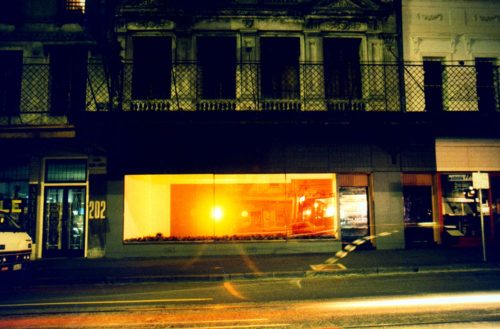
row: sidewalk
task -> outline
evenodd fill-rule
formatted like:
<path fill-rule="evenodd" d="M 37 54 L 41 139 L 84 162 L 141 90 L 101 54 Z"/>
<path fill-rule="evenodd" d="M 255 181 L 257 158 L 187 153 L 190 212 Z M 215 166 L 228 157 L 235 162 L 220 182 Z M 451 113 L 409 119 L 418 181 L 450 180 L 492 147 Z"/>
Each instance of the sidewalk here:
<path fill-rule="evenodd" d="M 269 255 L 249 255 L 218 257 L 180 258 L 158 258 L 94 259 L 66 258 L 34 260 L 27 272 L 26 282 L 33 285 L 56 284 L 119 283 L 130 282 L 152 282 L 159 281 L 248 279 L 290 277 L 301 277 L 319 275 L 364 275 L 382 273 L 441 271 L 463 271 L 467 270 L 500 271 L 500 262 L 498 258 L 483 263 L 481 249 L 454 249 L 432 248 L 430 249 L 400 250 L 357 250 L 347 253 L 342 259 L 330 254 Z"/>

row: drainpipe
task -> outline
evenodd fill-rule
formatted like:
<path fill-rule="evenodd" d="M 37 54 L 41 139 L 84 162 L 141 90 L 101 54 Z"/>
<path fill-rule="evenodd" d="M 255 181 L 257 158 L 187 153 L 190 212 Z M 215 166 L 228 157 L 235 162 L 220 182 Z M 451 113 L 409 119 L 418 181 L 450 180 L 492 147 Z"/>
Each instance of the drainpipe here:
<path fill-rule="evenodd" d="M 403 6 L 402 2 L 406 0 L 394 0 L 394 4 L 396 13 L 397 45 L 397 55 L 399 82 L 400 104 L 401 112 L 406 112 L 406 99 L 405 84 L 404 73 L 405 71 L 404 54 L 403 29 L 403 15 L 402 10 Z"/>

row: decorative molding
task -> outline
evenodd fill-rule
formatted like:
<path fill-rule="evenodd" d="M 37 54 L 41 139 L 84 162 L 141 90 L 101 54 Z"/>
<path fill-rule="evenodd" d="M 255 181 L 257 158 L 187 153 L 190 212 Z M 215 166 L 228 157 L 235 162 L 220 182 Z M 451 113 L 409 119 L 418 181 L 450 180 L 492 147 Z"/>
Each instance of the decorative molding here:
<path fill-rule="evenodd" d="M 168 20 L 161 20 L 159 21 L 143 21 L 129 22 L 127 25 L 127 29 L 130 30 L 141 30 L 145 29 L 152 30 L 157 30 L 172 29 L 174 28 L 174 24 L 172 21 Z"/>
<path fill-rule="evenodd" d="M 418 54 L 420 50 L 420 46 L 422 41 L 422 38 L 420 37 L 411 37 L 411 41 L 414 53 L 417 54 Z"/>
<path fill-rule="evenodd" d="M 468 55 L 472 54 L 472 50 L 474 42 L 474 40 L 473 39 L 468 37 L 464 37 L 463 40 L 465 48 L 465 51 L 467 55 Z"/>
<path fill-rule="evenodd" d="M 457 49 L 457 45 L 459 42 L 459 37 L 457 36 L 453 36 L 455 37 L 451 37 L 450 42 L 450 51 L 451 53 L 455 53 Z"/>
<path fill-rule="evenodd" d="M 491 15 L 491 16 L 475 14 L 473 17 L 474 21 L 484 23 L 490 24 L 491 23 L 496 23 L 500 22 L 500 15 Z"/>
<path fill-rule="evenodd" d="M 361 30 L 363 25 L 359 22 L 339 21 L 337 21 L 333 22 L 326 22 L 320 25 L 322 30 L 337 31 L 357 31 Z"/>
<path fill-rule="evenodd" d="M 252 28 L 254 25 L 254 20 L 252 19 L 244 19 L 243 22 L 243 26 L 244 24 L 245 28 Z"/>
<path fill-rule="evenodd" d="M 158 0 L 127 0 L 129 1 L 125 1 L 123 5 L 125 6 L 144 7 L 155 6 L 158 4 Z"/>
<path fill-rule="evenodd" d="M 429 52 L 452 53 L 456 53 L 458 47 L 461 43 L 463 35 L 457 34 L 448 35 L 431 34 L 421 35 L 411 36 L 410 39 L 413 51 L 416 55 L 420 52 L 422 43 L 426 42 L 425 52 Z M 441 50 L 437 50 L 436 46 L 437 47 Z"/>
<path fill-rule="evenodd" d="M 397 47 L 396 43 L 397 39 L 397 35 L 392 33 L 382 33 L 381 35 L 380 33 L 380 38 L 383 40 L 385 45 L 390 52 L 395 53 L 396 53 L 396 49 Z"/>
<path fill-rule="evenodd" d="M 423 21 L 431 22 L 432 21 L 443 21 L 444 17 L 444 15 L 440 13 L 438 14 L 427 14 L 417 13 L 416 16 L 418 20 Z"/>
<path fill-rule="evenodd" d="M 333 9 L 340 9 L 338 8 L 347 9 L 378 9 L 379 5 L 375 1 L 369 0 L 323 0 L 318 2 L 317 6 L 322 8 Z"/>

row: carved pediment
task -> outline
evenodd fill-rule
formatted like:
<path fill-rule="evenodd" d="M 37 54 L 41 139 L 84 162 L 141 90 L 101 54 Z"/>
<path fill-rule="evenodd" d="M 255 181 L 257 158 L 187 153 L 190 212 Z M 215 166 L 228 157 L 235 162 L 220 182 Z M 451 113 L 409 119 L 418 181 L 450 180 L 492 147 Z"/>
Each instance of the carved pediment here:
<path fill-rule="evenodd" d="M 157 6 L 159 2 L 157 1 L 159 0 L 126 0 L 122 2 L 122 6 L 127 6 L 142 7 L 146 7 Z"/>
<path fill-rule="evenodd" d="M 316 8 L 327 9 L 333 9 L 331 10 L 338 9 L 368 9 L 375 10 L 379 8 L 377 1 L 369 0 L 320 0 L 317 4 Z"/>

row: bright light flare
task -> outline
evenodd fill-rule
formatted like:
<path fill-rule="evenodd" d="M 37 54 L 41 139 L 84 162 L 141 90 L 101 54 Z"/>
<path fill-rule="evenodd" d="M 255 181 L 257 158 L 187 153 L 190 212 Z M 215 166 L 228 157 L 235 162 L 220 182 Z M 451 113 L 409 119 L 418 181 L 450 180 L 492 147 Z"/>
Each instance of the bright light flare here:
<path fill-rule="evenodd" d="M 223 211 L 221 207 L 217 206 L 213 207 L 211 215 L 213 220 L 217 222 L 220 222 L 223 216 Z"/>
<path fill-rule="evenodd" d="M 331 205 L 329 205 L 326 210 L 325 213 L 325 217 L 333 217 L 335 214 L 335 207 Z"/>

